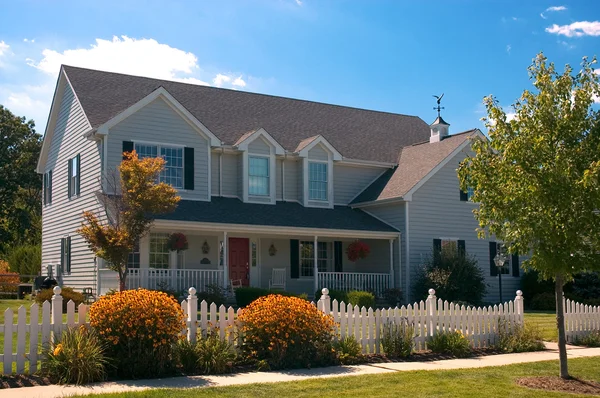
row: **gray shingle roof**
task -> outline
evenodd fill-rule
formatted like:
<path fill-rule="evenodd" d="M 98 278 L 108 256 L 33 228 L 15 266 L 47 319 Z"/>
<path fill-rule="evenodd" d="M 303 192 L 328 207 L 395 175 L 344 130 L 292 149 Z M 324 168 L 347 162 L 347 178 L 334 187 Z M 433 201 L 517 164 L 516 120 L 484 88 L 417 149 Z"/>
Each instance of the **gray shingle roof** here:
<path fill-rule="evenodd" d="M 470 130 L 465 132 L 449 136 L 436 143 L 429 143 L 429 141 L 403 148 L 396 168 L 388 171 L 381 176 L 358 196 L 353 200 L 352 204 L 384 200 L 404 197 L 415 185 L 462 144 L 470 138 L 475 135 L 477 130 Z"/>
<path fill-rule="evenodd" d="M 93 128 L 101 125 L 162 86 L 190 112 L 226 144 L 234 144 L 243 134 L 262 127 L 270 134 L 288 151 L 294 151 L 302 140 L 321 134 L 346 158 L 395 163 L 402 147 L 428 139 L 430 132 L 429 126 L 420 117 L 367 110 L 253 93 L 99 71 L 68 66 L 63 67 Z"/>
<path fill-rule="evenodd" d="M 278 202 L 274 205 L 244 203 L 238 199 L 232 198 L 212 198 L 212 202 L 181 200 L 175 212 L 157 216 L 157 219 L 229 224 L 257 225 L 328 229 L 388 232 L 398 232 L 394 228 L 374 218 L 363 211 L 345 206 L 336 206 L 332 209 L 309 208 L 293 202 Z"/>

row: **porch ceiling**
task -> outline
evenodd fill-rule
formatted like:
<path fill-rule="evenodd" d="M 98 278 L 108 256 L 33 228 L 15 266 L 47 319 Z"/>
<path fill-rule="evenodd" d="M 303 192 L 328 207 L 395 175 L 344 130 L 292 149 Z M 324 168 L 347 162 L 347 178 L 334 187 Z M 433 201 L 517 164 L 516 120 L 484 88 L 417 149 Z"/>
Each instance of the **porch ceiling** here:
<path fill-rule="evenodd" d="M 212 202 L 181 200 L 175 212 L 157 216 L 157 220 L 181 221 L 224 224 L 298 228 L 309 229 L 326 229 L 356 231 L 392 233 L 398 234 L 397 230 L 359 209 L 353 209 L 347 206 L 336 206 L 332 209 L 310 208 L 294 202 L 278 202 L 274 205 L 244 203 L 238 199 L 232 198 L 213 198 Z"/>

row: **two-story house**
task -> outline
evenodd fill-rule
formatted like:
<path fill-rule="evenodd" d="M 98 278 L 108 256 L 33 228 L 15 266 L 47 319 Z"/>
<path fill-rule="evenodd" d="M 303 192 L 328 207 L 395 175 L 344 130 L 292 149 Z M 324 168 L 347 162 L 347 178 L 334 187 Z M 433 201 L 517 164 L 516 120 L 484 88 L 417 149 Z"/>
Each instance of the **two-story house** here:
<path fill-rule="evenodd" d="M 449 125 L 438 117 L 431 126 L 416 117 L 106 72 L 66 66 L 61 67 L 37 170 L 44 175 L 42 251 L 43 270 L 59 278 L 62 284 L 81 289 L 89 286 L 100 294 L 117 286 L 117 277 L 89 249 L 76 230 L 81 224 L 84 209 L 104 214 L 96 193 L 108 190 L 105 177 L 115 173 L 124 153 L 134 149 L 141 157 L 162 156 L 167 164 L 159 179 L 177 188 L 182 200 L 174 213 L 161 215 L 130 255 L 128 287 L 166 287 L 182 291 L 191 286 L 201 290 L 212 282 L 227 287 L 232 281 L 244 285 L 266 287 L 274 283 L 292 292 L 313 294 L 318 288 L 371 290 L 379 294 L 393 286 L 409 293 L 411 280 L 424 258 L 433 251 L 457 246 L 476 256 L 488 276 L 490 301 L 497 297 L 497 270 L 493 262 L 497 243 L 477 239 L 472 211 L 475 205 L 458 186 L 457 165 L 470 152 L 470 138 L 487 139 L 476 129 L 449 136 Z M 358 239 L 370 247 L 369 257 L 349 262 L 345 249 Z M 168 251 L 167 238 L 176 231 L 186 235 L 190 249 L 179 253 Z M 518 259 L 505 268 L 504 289 L 514 293 L 519 275 Z"/>

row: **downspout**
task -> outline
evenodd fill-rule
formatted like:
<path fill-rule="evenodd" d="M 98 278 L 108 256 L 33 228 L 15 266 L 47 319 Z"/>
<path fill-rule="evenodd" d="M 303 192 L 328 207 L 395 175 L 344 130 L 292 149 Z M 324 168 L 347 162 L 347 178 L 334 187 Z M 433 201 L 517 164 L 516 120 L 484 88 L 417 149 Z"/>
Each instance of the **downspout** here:
<path fill-rule="evenodd" d="M 222 158 L 224 150 L 222 147 L 219 156 L 219 197 L 222 197 Z"/>
<path fill-rule="evenodd" d="M 284 158 L 282 162 L 282 167 L 281 171 L 282 175 L 282 201 L 285 202 L 285 160 L 287 156 L 287 155 L 288 154 L 284 155 Z"/>
<path fill-rule="evenodd" d="M 406 258 L 406 269 L 407 267 L 405 279 L 406 288 L 406 301 L 410 303 L 410 244 L 409 221 L 409 203 L 407 200 L 405 208 L 405 224 L 406 222 L 405 228 L 406 250 L 405 256 Z"/>

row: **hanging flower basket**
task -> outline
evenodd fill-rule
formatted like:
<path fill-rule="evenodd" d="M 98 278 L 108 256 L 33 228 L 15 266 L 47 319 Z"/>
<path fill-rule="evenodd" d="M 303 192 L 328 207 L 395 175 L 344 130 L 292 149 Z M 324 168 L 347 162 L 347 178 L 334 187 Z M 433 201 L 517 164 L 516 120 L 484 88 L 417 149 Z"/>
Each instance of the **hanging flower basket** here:
<path fill-rule="evenodd" d="M 186 236 L 182 233 L 173 233 L 169 236 L 168 243 L 168 247 L 170 251 L 175 251 L 180 252 L 188 249 L 188 242 Z"/>
<path fill-rule="evenodd" d="M 346 251 L 347 256 L 350 261 L 355 262 L 359 259 L 363 259 L 367 257 L 370 253 L 370 248 L 366 243 L 356 240 L 349 245 Z"/>

